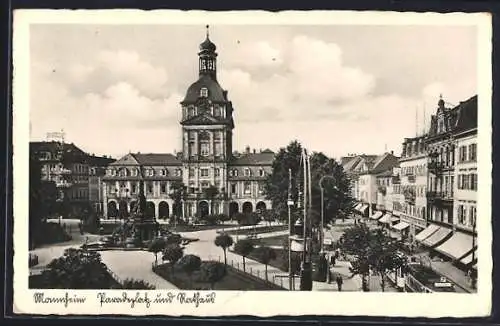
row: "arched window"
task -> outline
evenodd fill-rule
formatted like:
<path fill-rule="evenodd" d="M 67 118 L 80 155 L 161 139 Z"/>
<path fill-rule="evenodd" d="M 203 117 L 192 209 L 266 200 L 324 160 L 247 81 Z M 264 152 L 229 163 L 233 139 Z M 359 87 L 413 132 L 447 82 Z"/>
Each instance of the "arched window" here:
<path fill-rule="evenodd" d="M 249 168 L 245 168 L 244 173 L 245 176 L 251 176 L 251 170 Z"/>
<path fill-rule="evenodd" d="M 233 170 L 233 174 L 234 176 L 238 176 L 238 170 L 234 169 L 236 170 Z"/>
<path fill-rule="evenodd" d="M 262 169 L 260 169 L 259 172 L 260 177 L 266 176 L 265 175 L 265 171 Z"/>

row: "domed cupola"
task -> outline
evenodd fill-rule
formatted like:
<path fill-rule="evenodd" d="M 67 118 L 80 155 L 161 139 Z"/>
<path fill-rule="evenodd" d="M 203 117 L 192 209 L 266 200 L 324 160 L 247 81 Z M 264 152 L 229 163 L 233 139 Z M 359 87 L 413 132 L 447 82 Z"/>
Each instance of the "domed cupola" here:
<path fill-rule="evenodd" d="M 216 60 L 217 56 L 216 49 L 216 45 L 210 41 L 209 36 L 209 29 L 208 31 L 209 26 L 207 24 L 207 32 L 205 41 L 201 43 L 199 47 L 200 51 L 198 54 L 199 56 L 199 71 L 200 77 L 207 76 L 211 77 L 214 80 L 216 80 Z"/>
<path fill-rule="evenodd" d="M 208 52 L 213 53 L 216 51 L 216 45 L 210 41 L 212 40 L 209 39 L 209 35 L 207 30 L 207 35 L 205 41 L 200 44 L 199 49 L 200 49 L 200 53 L 204 52 Z"/>

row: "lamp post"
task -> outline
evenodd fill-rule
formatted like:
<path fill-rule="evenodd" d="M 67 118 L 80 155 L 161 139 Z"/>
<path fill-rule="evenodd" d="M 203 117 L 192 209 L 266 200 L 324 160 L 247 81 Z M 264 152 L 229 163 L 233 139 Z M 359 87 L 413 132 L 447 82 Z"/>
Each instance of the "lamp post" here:
<path fill-rule="evenodd" d="M 301 160 L 303 168 L 303 207 L 304 211 L 303 220 L 303 249 L 302 266 L 301 275 L 300 290 L 305 291 L 312 291 L 312 276 L 310 250 L 311 250 L 310 231 L 311 222 L 307 215 L 309 211 L 312 199 L 311 192 L 311 181 L 310 158 L 306 150 L 303 148 Z"/>

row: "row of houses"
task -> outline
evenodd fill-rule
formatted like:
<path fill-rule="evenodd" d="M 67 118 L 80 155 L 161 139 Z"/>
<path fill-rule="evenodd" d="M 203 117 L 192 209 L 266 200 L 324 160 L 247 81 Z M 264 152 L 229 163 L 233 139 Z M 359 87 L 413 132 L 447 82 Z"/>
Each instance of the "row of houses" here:
<path fill-rule="evenodd" d="M 394 236 L 399 236 L 411 244 L 429 248 L 436 253 L 450 259 L 456 265 L 463 268 L 475 267 L 477 260 L 475 252 L 477 240 L 476 227 L 476 212 L 478 183 L 477 164 L 477 95 L 453 107 L 447 107 L 441 97 L 436 110 L 431 117 L 430 128 L 421 136 L 404 139 L 400 156 L 395 156 L 393 152 L 380 155 L 351 155 L 342 158 L 343 169 L 350 176 L 352 196 L 358 201 L 355 210 L 361 215 L 388 227 Z"/>
<path fill-rule="evenodd" d="M 41 164 L 41 177 L 42 181 L 53 182 L 58 191 L 58 198 L 65 203 L 68 210 L 67 215 L 81 216 L 83 210 L 90 205 L 98 212 L 103 212 L 103 180 L 107 166 L 116 160 L 106 156 L 98 156 L 91 154 L 85 152 L 73 143 L 66 143 L 63 141 L 38 141 L 36 142 L 30 142 L 30 154 L 32 158 L 38 160 Z"/>

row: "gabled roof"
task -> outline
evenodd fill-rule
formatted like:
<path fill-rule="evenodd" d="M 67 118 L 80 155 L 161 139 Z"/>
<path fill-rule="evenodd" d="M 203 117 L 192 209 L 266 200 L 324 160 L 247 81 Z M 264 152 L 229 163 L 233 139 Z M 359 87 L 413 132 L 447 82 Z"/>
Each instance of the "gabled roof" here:
<path fill-rule="evenodd" d="M 352 161 L 355 157 L 351 156 L 347 156 L 345 157 L 341 157 L 340 160 L 340 165 L 344 167 L 348 162 Z"/>
<path fill-rule="evenodd" d="M 181 161 L 178 160 L 173 154 L 167 153 L 148 153 L 144 154 L 138 153 L 130 153 L 111 164 L 112 165 L 162 165 L 160 166 L 167 165 L 181 165 Z"/>
<path fill-rule="evenodd" d="M 390 153 L 384 153 L 377 158 L 370 172 L 375 174 L 390 170 L 392 171 L 392 168 L 399 166 L 399 158 L 395 156 Z"/>
<path fill-rule="evenodd" d="M 462 102 L 458 106 L 458 115 L 455 127 L 455 131 L 458 132 L 464 131 L 472 129 L 477 128 L 478 122 L 478 118 L 477 95 L 472 97 L 466 101 Z"/>
<path fill-rule="evenodd" d="M 273 161 L 274 161 L 275 153 L 269 150 L 268 150 L 257 153 L 249 153 L 243 154 L 237 158 L 236 158 L 232 161 L 230 165 L 272 165 Z"/>
<path fill-rule="evenodd" d="M 126 155 L 112 163 L 109 165 L 139 165 L 139 163 L 132 153 L 130 153 Z"/>
<path fill-rule="evenodd" d="M 217 124 L 222 124 L 230 122 L 229 120 L 225 119 L 218 119 L 210 115 L 203 113 L 203 114 L 192 117 L 181 122 L 181 125 L 198 125 Z"/>

